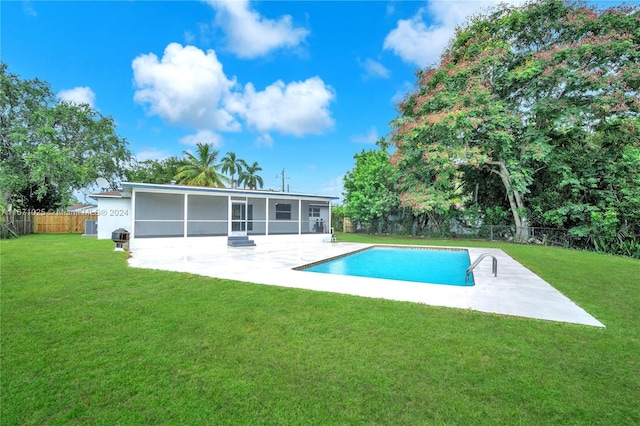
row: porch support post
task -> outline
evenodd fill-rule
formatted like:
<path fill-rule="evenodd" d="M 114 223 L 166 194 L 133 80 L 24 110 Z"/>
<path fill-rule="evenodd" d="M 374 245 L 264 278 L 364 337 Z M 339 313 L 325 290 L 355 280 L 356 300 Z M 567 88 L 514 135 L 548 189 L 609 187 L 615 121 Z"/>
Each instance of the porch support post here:
<path fill-rule="evenodd" d="M 183 237 L 187 238 L 188 232 L 188 195 L 186 192 L 184 195 L 184 204 L 183 209 L 184 207 L 183 227 Z"/>
<path fill-rule="evenodd" d="M 265 235 L 269 235 L 269 197 L 266 198 L 265 207 Z"/>
<path fill-rule="evenodd" d="M 232 213 L 232 204 L 231 195 L 227 195 L 228 200 L 228 204 L 227 221 L 227 228 L 228 226 L 227 232 L 227 236 L 231 236 L 232 225 L 231 221 Z"/>
<path fill-rule="evenodd" d="M 331 218 L 332 218 L 331 211 L 331 201 L 328 201 L 329 214 L 328 219 L 328 225 L 327 230 L 328 230 L 330 234 L 332 229 L 332 225 Z"/>
<path fill-rule="evenodd" d="M 302 199 L 299 199 L 298 202 L 298 234 L 301 235 L 302 225 L 302 220 L 301 222 L 302 214 Z"/>
<path fill-rule="evenodd" d="M 135 189 L 132 189 L 131 200 L 131 224 L 130 235 L 130 239 L 135 238 L 135 217 L 136 219 L 135 211 L 136 197 L 136 193 Z"/>

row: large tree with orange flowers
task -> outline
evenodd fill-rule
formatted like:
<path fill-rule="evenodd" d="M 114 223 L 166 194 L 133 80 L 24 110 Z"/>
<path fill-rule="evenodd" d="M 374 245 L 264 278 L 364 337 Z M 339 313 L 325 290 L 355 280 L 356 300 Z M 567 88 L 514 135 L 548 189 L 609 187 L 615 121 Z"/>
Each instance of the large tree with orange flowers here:
<path fill-rule="evenodd" d="M 640 13 L 637 8 L 621 7 L 599 10 L 586 5 L 555 0 L 539 0 L 520 7 L 503 6 L 487 15 L 476 17 L 459 29 L 437 66 L 419 71 L 416 89 L 399 106 L 399 117 L 392 122 L 395 148 L 391 161 L 402 172 L 399 186 L 401 203 L 417 212 L 450 211 L 460 202 L 459 183 L 466 183 L 466 193 L 471 194 L 478 179 L 496 179 L 504 195 L 520 240 L 527 239 L 526 229 L 534 217 L 537 224 L 551 224 L 584 230 L 585 223 L 613 214 L 619 224 L 625 213 L 622 208 L 640 210 L 640 148 L 637 143 L 640 132 Z M 595 158 L 615 166 L 592 164 Z M 555 192 L 547 198 L 544 192 Z M 535 207 L 528 201 L 535 198 Z"/>

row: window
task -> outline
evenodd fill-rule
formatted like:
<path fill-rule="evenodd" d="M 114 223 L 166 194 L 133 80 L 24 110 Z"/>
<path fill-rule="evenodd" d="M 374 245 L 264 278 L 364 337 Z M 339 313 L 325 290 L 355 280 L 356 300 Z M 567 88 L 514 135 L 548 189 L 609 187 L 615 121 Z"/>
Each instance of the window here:
<path fill-rule="evenodd" d="M 309 210 L 309 217 L 315 218 L 319 218 L 320 216 L 320 207 L 310 207 Z"/>
<path fill-rule="evenodd" d="M 248 221 L 247 226 L 247 230 L 249 231 L 253 231 L 253 206 L 252 204 L 248 204 L 247 207 L 248 211 L 247 212 L 247 219 Z"/>
<path fill-rule="evenodd" d="M 276 216 L 276 220 L 291 220 L 291 204 L 285 204 L 277 203 L 275 207 Z"/>

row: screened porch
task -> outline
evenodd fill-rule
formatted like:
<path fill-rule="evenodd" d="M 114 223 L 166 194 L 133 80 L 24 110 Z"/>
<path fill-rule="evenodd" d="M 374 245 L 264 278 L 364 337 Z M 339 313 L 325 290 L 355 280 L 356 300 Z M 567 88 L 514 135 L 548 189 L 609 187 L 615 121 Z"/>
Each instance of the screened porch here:
<path fill-rule="evenodd" d="M 245 235 L 249 236 L 330 233 L 330 201 L 289 197 L 284 197 L 280 194 L 257 196 L 249 196 L 230 194 L 148 192 L 135 190 L 132 194 L 133 227 L 132 238 L 201 237 Z"/>

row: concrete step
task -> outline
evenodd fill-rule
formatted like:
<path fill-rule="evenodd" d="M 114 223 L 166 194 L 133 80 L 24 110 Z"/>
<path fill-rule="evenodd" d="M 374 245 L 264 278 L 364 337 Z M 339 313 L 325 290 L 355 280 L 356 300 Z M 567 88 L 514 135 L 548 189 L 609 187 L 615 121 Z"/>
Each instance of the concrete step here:
<path fill-rule="evenodd" d="M 255 242 L 251 240 L 250 241 L 242 242 L 232 242 L 228 243 L 228 246 L 233 247 L 249 247 L 256 246 Z"/>
<path fill-rule="evenodd" d="M 232 236 L 234 237 L 228 237 L 228 246 L 233 247 L 251 247 L 256 245 L 254 241 L 249 239 L 247 236 L 242 236 L 238 237 Z"/>

